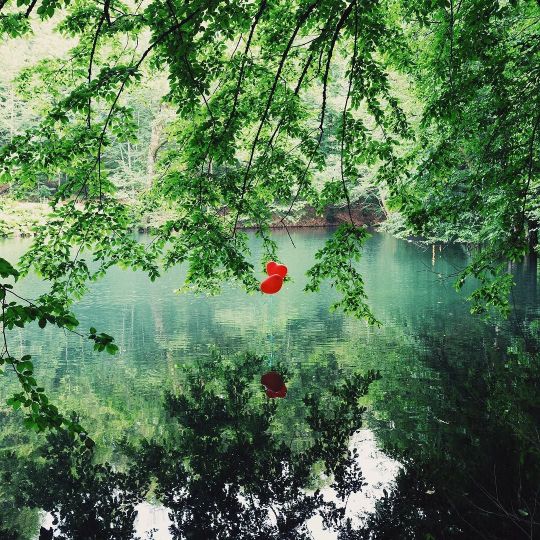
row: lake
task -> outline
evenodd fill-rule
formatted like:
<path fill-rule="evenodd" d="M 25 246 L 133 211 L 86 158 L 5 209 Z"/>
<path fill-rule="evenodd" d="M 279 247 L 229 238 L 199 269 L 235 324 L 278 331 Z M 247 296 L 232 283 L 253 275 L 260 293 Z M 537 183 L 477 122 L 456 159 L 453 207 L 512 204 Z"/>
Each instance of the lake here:
<path fill-rule="evenodd" d="M 468 254 L 462 246 L 424 245 L 375 232 L 367 242 L 360 266 L 372 310 L 383 325 L 379 328 L 328 309 L 338 296 L 326 285 L 317 293 L 303 293 L 306 271 L 331 231 L 321 229 L 292 231 L 295 247 L 284 232 L 274 233 L 291 279 L 276 296 L 248 294 L 231 284 L 224 284 L 222 294 L 212 297 L 175 293 L 183 281 L 183 269 L 172 269 L 153 283 L 143 274 L 115 268 L 73 307 L 85 332 L 91 325 L 114 336 L 120 350 L 117 356 L 96 353 L 85 339 L 47 327 L 11 331 L 12 354 L 32 354 L 38 380 L 62 411 L 75 411 L 97 445 L 92 455 L 77 453 L 63 436 L 28 433 L 22 426 L 22 416 L 4 403 L 17 386 L 7 373 L 0 390 L 0 538 L 26 539 L 47 538 L 170 538 L 187 539 L 254 538 L 398 538 L 535 538 L 540 536 L 540 434 L 540 374 L 537 356 L 540 328 L 536 260 L 511 267 L 516 283 L 509 320 L 470 316 L 465 291 L 457 293 L 453 286 L 454 274 L 467 263 Z M 284 373 L 289 391 L 284 400 L 267 400 L 258 379 L 270 369 Z M 13 262 L 25 251 L 26 240 L 0 240 L 0 255 Z M 31 299 L 47 288 L 32 275 L 16 285 L 17 292 Z M 259 247 L 253 237 L 251 243 L 255 256 Z"/>

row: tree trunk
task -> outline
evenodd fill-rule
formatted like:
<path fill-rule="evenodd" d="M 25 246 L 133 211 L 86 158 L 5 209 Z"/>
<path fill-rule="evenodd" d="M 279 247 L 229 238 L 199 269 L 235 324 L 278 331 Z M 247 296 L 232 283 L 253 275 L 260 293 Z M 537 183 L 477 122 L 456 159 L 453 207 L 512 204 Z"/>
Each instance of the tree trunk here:
<path fill-rule="evenodd" d="M 376 191 L 378 191 L 378 197 L 381 210 L 384 212 L 385 216 L 386 220 L 391 212 L 392 211 L 388 208 L 386 198 L 387 200 L 387 194 L 385 189 L 384 188 L 380 188 Z"/>
<path fill-rule="evenodd" d="M 132 171 L 132 159 L 131 144 L 128 140 L 127 142 L 127 151 L 128 167 L 130 174 Z"/>
<path fill-rule="evenodd" d="M 171 116 L 172 110 L 166 103 L 162 103 L 159 108 L 152 122 L 150 139 L 148 148 L 147 161 L 147 185 L 149 188 L 152 184 L 155 173 L 155 164 L 157 159 L 157 155 L 160 149 L 165 143 L 162 138 L 164 128 L 168 120 Z"/>
<path fill-rule="evenodd" d="M 12 143 L 15 132 L 15 102 L 14 89 L 12 85 L 10 87 L 10 143 Z"/>
<path fill-rule="evenodd" d="M 536 249 L 538 245 L 538 234 L 539 222 L 535 219 L 529 219 L 527 223 L 528 229 L 528 235 L 529 253 L 536 256 L 537 254 Z"/>

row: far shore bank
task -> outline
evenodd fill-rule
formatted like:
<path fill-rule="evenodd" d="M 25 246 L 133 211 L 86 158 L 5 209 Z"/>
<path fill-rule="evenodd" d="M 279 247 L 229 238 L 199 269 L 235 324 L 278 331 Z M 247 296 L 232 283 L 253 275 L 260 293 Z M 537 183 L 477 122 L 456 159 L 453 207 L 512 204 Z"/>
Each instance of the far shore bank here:
<path fill-rule="evenodd" d="M 384 221 L 382 214 L 375 212 L 361 202 L 356 202 L 351 205 L 350 214 L 347 207 L 327 207 L 322 214 L 317 212 L 315 208 L 306 204 L 296 208 L 293 212 L 275 210 L 270 227 L 274 229 L 318 228 L 333 227 L 350 221 L 351 217 L 357 225 L 376 226 Z M 0 198 L 0 237 L 32 237 L 36 226 L 44 222 L 51 209 L 47 202 L 38 202 L 18 201 Z M 138 232 L 148 233 L 174 216 L 166 210 L 162 212 L 154 212 L 143 215 L 137 227 Z M 240 228 L 246 230 L 257 230 L 254 226 L 240 223 Z"/>

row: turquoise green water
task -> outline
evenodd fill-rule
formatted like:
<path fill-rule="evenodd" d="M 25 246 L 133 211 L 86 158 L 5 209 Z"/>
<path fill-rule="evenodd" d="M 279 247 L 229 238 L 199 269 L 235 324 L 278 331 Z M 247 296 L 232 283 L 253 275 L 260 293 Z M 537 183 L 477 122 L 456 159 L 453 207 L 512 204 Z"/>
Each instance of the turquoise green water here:
<path fill-rule="evenodd" d="M 209 449 L 195 451 L 195 441 L 206 440 L 203 432 L 188 445 L 185 441 L 200 428 L 186 427 L 185 415 L 196 417 L 199 405 L 170 405 L 164 395 L 194 395 L 184 368 L 196 366 L 215 350 L 230 360 L 223 378 L 236 369 L 254 383 L 250 407 L 261 412 L 265 407 L 257 382 L 260 372 L 282 365 L 289 371 L 288 398 L 278 404 L 269 429 L 276 441 L 285 441 L 296 457 L 280 457 L 281 463 L 295 462 L 320 436 L 309 422 L 305 394 L 316 391 L 330 411 L 336 398 L 330 389 L 348 382 L 354 373 L 377 369 L 381 375 L 360 402 L 368 407 L 363 416 L 385 461 L 396 460 L 404 466 L 392 484 L 381 472 L 388 494 L 371 517 L 353 518 L 352 533 L 343 521 L 325 531 L 311 519 L 317 512 L 298 518 L 315 537 L 350 538 L 468 538 L 478 528 L 486 538 L 533 538 L 536 531 L 534 484 L 537 478 L 538 421 L 536 365 L 532 355 L 536 349 L 536 324 L 539 314 L 536 268 L 530 261 L 512 268 L 517 284 L 512 298 L 515 308 L 509 320 L 486 322 L 469 314 L 465 298 L 454 291 L 451 277 L 468 259 L 460 246 L 421 246 L 377 233 L 367 243 L 361 265 L 370 304 L 382 327 L 377 329 L 328 309 L 336 296 L 328 286 L 316 294 L 303 292 L 306 272 L 329 231 L 313 230 L 294 233 L 295 249 L 285 234 L 276 234 L 282 259 L 292 278 L 275 297 L 248 294 L 226 283 L 221 295 L 209 297 L 173 293 L 182 283 L 182 269 L 172 270 L 152 284 L 144 274 L 114 269 L 74 307 L 83 328 L 94 326 L 113 335 L 121 350 L 116 358 L 96 353 L 79 338 L 47 328 L 12 332 L 12 353 L 33 354 L 37 376 L 62 410 L 76 410 L 98 444 L 94 462 L 112 462 L 116 471 L 129 471 L 142 456 L 125 451 L 123 443 L 138 446 L 143 438 L 175 453 L 180 462 L 211 454 Z M 78 533 L 75 525 L 66 525 L 58 493 L 69 489 L 61 481 L 45 501 L 29 488 L 27 497 L 17 501 L 13 494 L 21 489 L 13 475 L 15 458 L 5 459 L 9 450 L 26 459 L 44 443 L 44 436 L 27 436 L 20 427 L 16 415 L 0 404 L 2 427 L 0 443 L 4 473 L 0 496 L 4 528 L 19 538 L 33 537 L 38 520 L 34 506 L 59 515 L 58 538 L 100 538 L 104 533 Z M 219 519 L 228 523 L 224 529 L 201 525 L 213 512 L 204 505 L 205 497 L 195 498 L 201 516 L 186 518 L 185 505 L 174 508 L 174 482 L 165 473 L 167 460 L 146 473 L 153 487 L 141 497 L 172 512 L 173 529 L 165 518 L 158 518 L 156 537 L 193 538 L 304 538 L 257 515 L 253 508 L 230 513 L 252 525 L 234 530 L 220 502 Z M 322 449 L 302 490 L 331 485 L 330 477 L 322 473 Z M 221 470 L 224 485 L 251 486 L 261 507 L 265 505 L 252 480 Z M 24 250 L 24 242 L 9 240 L 0 242 L 0 255 L 13 262 Z M 345 408 L 332 417 L 336 429 L 349 411 L 356 423 L 342 427 L 346 436 L 360 428 L 361 414 Z M 45 287 L 32 276 L 16 286 L 22 295 L 33 297 Z M 109 538 L 135 538 L 135 531 L 114 523 Z M 264 356 L 262 363 L 249 366 L 232 356 L 248 352 Z M 238 415 L 250 431 L 244 444 L 258 446 L 248 416 Z M 6 376 L 0 391 L 2 404 L 14 386 Z M 520 492 L 506 474 L 500 472 L 506 465 L 521 482 Z M 197 377 L 211 379 L 213 366 L 204 365 Z M 262 460 L 279 448 L 267 442 Z M 210 446 L 213 451 L 229 428 L 224 428 Z M 205 464 L 204 472 L 219 476 L 212 462 Z M 210 408 L 205 421 L 212 427 L 216 409 Z M 203 485 L 209 501 L 218 487 Z M 121 518 L 132 525 L 137 519 L 128 512 Z M 276 494 L 276 509 L 288 507 Z M 359 512 L 361 508 L 346 508 L 347 517 Z M 114 511 L 104 505 L 105 521 Z M 212 400 L 221 399 L 222 389 L 214 392 Z M 351 487 L 351 494 L 363 491 L 361 486 Z M 330 449 L 347 449 L 336 442 Z M 111 480 L 110 494 L 119 487 Z M 86 519 L 79 505 L 79 522 Z M 254 464 L 246 460 L 245 471 Z M 377 483 L 377 471 L 370 478 Z"/>

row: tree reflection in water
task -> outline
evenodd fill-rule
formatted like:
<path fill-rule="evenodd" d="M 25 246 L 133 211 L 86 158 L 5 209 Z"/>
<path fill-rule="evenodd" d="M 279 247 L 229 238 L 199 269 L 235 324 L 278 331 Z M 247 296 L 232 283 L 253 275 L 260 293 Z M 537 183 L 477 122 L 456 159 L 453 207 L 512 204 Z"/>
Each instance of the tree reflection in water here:
<path fill-rule="evenodd" d="M 135 445 L 124 443 L 123 454 L 128 457 L 128 466 L 95 465 L 89 452 L 82 452 L 67 438 L 60 434 L 49 435 L 45 446 L 35 451 L 11 481 L 15 488 L 17 505 L 43 508 L 54 516 L 54 539 L 111 539 L 134 538 L 135 506 L 147 496 L 157 497 L 170 511 L 172 537 L 180 539 L 311 539 L 306 522 L 314 515 L 320 515 L 325 525 L 337 529 L 343 520 L 348 496 L 362 489 L 363 479 L 354 451 L 349 449 L 349 438 L 361 427 L 364 408 L 360 402 L 378 373 L 354 374 L 324 390 L 314 387 L 302 396 L 303 417 L 278 415 L 280 404 L 266 397 L 260 383 L 265 360 L 252 354 L 230 359 L 214 354 L 186 370 L 181 392 L 166 395 L 165 406 L 169 420 L 161 436 Z M 320 491 L 321 477 L 327 478 L 337 495 L 337 502 L 325 500 Z M 304 435 L 300 448 L 290 444 L 292 432 Z"/>
<path fill-rule="evenodd" d="M 403 370 L 409 375 L 405 385 L 379 380 L 368 398 L 377 414 L 372 421 L 383 450 L 403 464 L 391 489 L 385 492 L 372 513 L 352 522 L 346 508 L 351 495 L 364 489 L 364 478 L 349 440 L 361 426 L 367 389 L 379 376 L 374 372 L 344 375 L 334 359 L 313 363 L 290 375 L 281 365 L 273 368 L 284 374 L 289 390 L 287 400 L 268 400 L 259 381 L 267 366 L 262 358 L 250 355 L 229 358 L 214 354 L 185 369 L 174 394 L 167 394 L 164 401 L 167 419 L 153 439 L 119 444 L 114 457 L 115 466 L 98 464 L 99 456 L 81 452 L 71 440 L 59 434 L 48 435 L 47 444 L 25 455 L 11 451 L 1 453 L 1 486 L 9 485 L 12 508 L 41 508 L 54 515 L 53 538 L 103 540 L 137 538 L 134 525 L 137 505 L 143 500 L 160 501 L 169 511 L 173 539 L 309 539 L 308 520 L 318 515 L 338 540 L 489 539 L 500 540 L 540 538 L 540 366 L 536 348 L 526 341 L 512 345 L 504 358 L 486 356 L 475 362 L 465 358 L 467 369 L 457 368 L 461 356 L 427 341 L 424 356 L 412 357 Z M 1 539 L 31 538 L 2 515 L 0 522 Z M 324 499 L 321 489 L 330 485 L 337 497 Z M 6 491 L 0 490 L 0 510 L 7 508 Z M 436 370 L 438 379 L 427 371 Z"/>
<path fill-rule="evenodd" d="M 440 381 L 436 389 L 423 378 L 410 379 L 408 389 L 397 389 L 374 406 L 392 420 L 392 425 L 381 422 L 377 430 L 378 440 L 387 453 L 402 463 L 403 467 L 396 477 L 394 489 L 377 502 L 375 511 L 365 520 L 361 531 L 345 530 L 343 538 L 380 540 L 389 539 L 473 539 L 511 540 L 540 538 L 540 359 L 537 352 L 538 336 L 525 335 L 511 343 L 503 357 L 498 356 L 487 346 L 482 357 L 474 359 L 465 351 L 448 350 L 437 346 L 433 339 L 427 341 L 428 358 L 424 365 L 436 366 Z M 410 424 L 410 411 L 415 413 L 414 431 L 402 429 Z M 466 370 L 459 367 L 459 362 L 465 362 Z"/>

